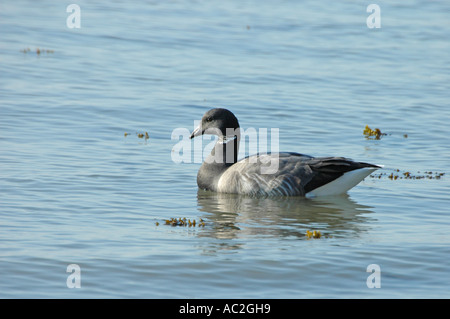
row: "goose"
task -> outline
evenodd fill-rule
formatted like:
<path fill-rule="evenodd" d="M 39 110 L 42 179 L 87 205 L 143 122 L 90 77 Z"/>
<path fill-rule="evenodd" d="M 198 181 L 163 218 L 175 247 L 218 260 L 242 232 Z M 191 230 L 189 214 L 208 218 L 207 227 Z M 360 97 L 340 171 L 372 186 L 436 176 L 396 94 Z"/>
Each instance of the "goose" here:
<path fill-rule="evenodd" d="M 218 139 L 210 154 L 203 162 L 197 174 L 197 184 L 200 189 L 221 193 L 229 193 L 244 194 L 252 196 L 298 196 L 311 197 L 335 195 L 343 194 L 361 182 L 367 176 L 382 166 L 361 162 L 357 162 L 344 157 L 315 157 L 294 152 L 260 153 L 237 160 L 240 140 L 240 128 L 238 120 L 232 112 L 223 108 L 214 108 L 207 111 L 203 116 L 199 125 L 190 135 L 190 139 L 206 134 L 218 135 Z"/>

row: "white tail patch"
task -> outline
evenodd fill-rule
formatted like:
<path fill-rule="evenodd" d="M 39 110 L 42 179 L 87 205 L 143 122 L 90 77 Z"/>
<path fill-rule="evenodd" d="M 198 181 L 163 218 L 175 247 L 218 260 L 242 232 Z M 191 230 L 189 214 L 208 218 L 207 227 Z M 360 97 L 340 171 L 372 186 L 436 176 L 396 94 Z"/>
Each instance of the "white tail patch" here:
<path fill-rule="evenodd" d="M 362 180 L 380 167 L 367 167 L 358 169 L 347 172 L 338 178 L 331 182 L 315 189 L 307 193 L 306 197 L 326 196 L 343 194 L 355 186 L 362 181 Z"/>

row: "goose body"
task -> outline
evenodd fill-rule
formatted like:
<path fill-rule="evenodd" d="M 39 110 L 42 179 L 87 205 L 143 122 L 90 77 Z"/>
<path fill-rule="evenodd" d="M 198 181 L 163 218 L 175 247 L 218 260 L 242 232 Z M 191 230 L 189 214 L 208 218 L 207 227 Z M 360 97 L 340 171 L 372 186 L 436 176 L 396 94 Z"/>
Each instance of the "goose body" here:
<path fill-rule="evenodd" d="M 244 194 L 258 196 L 304 196 L 311 197 L 343 194 L 381 166 L 353 161 L 343 157 L 316 157 L 292 152 L 270 153 L 263 153 L 250 156 L 238 161 L 237 157 L 240 139 L 239 123 L 233 113 L 225 109 L 215 108 L 205 113 L 198 128 L 191 134 L 191 138 L 205 134 L 214 134 L 220 136 L 210 155 L 205 160 L 199 170 L 197 177 L 197 183 L 199 188 L 216 192 Z"/>

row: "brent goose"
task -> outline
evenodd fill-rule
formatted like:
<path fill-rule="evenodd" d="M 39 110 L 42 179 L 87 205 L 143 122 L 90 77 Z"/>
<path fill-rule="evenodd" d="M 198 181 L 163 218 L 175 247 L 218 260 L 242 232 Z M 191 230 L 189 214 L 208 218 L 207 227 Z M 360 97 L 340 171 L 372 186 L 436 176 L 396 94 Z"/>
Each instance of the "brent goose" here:
<path fill-rule="evenodd" d="M 199 188 L 216 192 L 268 196 L 303 196 L 310 197 L 343 194 L 356 185 L 371 173 L 382 167 L 373 164 L 357 162 L 341 157 L 315 157 L 291 152 L 271 153 L 260 153 L 237 161 L 240 138 L 240 129 L 238 120 L 231 111 L 221 108 L 215 108 L 206 112 L 202 118 L 200 125 L 192 132 L 190 139 L 205 134 L 218 135 L 218 139 L 210 155 L 205 160 L 198 171 L 197 182 Z"/>

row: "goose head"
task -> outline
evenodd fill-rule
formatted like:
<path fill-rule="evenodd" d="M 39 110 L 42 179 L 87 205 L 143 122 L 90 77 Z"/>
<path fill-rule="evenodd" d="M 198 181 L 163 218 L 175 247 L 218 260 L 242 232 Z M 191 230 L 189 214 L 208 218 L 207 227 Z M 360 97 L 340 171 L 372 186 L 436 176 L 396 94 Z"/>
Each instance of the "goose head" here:
<path fill-rule="evenodd" d="M 208 111 L 204 114 L 198 127 L 194 130 L 190 136 L 191 139 L 197 136 L 200 136 L 206 134 L 215 135 L 219 136 L 220 140 L 237 136 L 239 129 L 239 123 L 237 119 L 232 112 L 226 109 L 220 108 L 215 108 Z"/>

